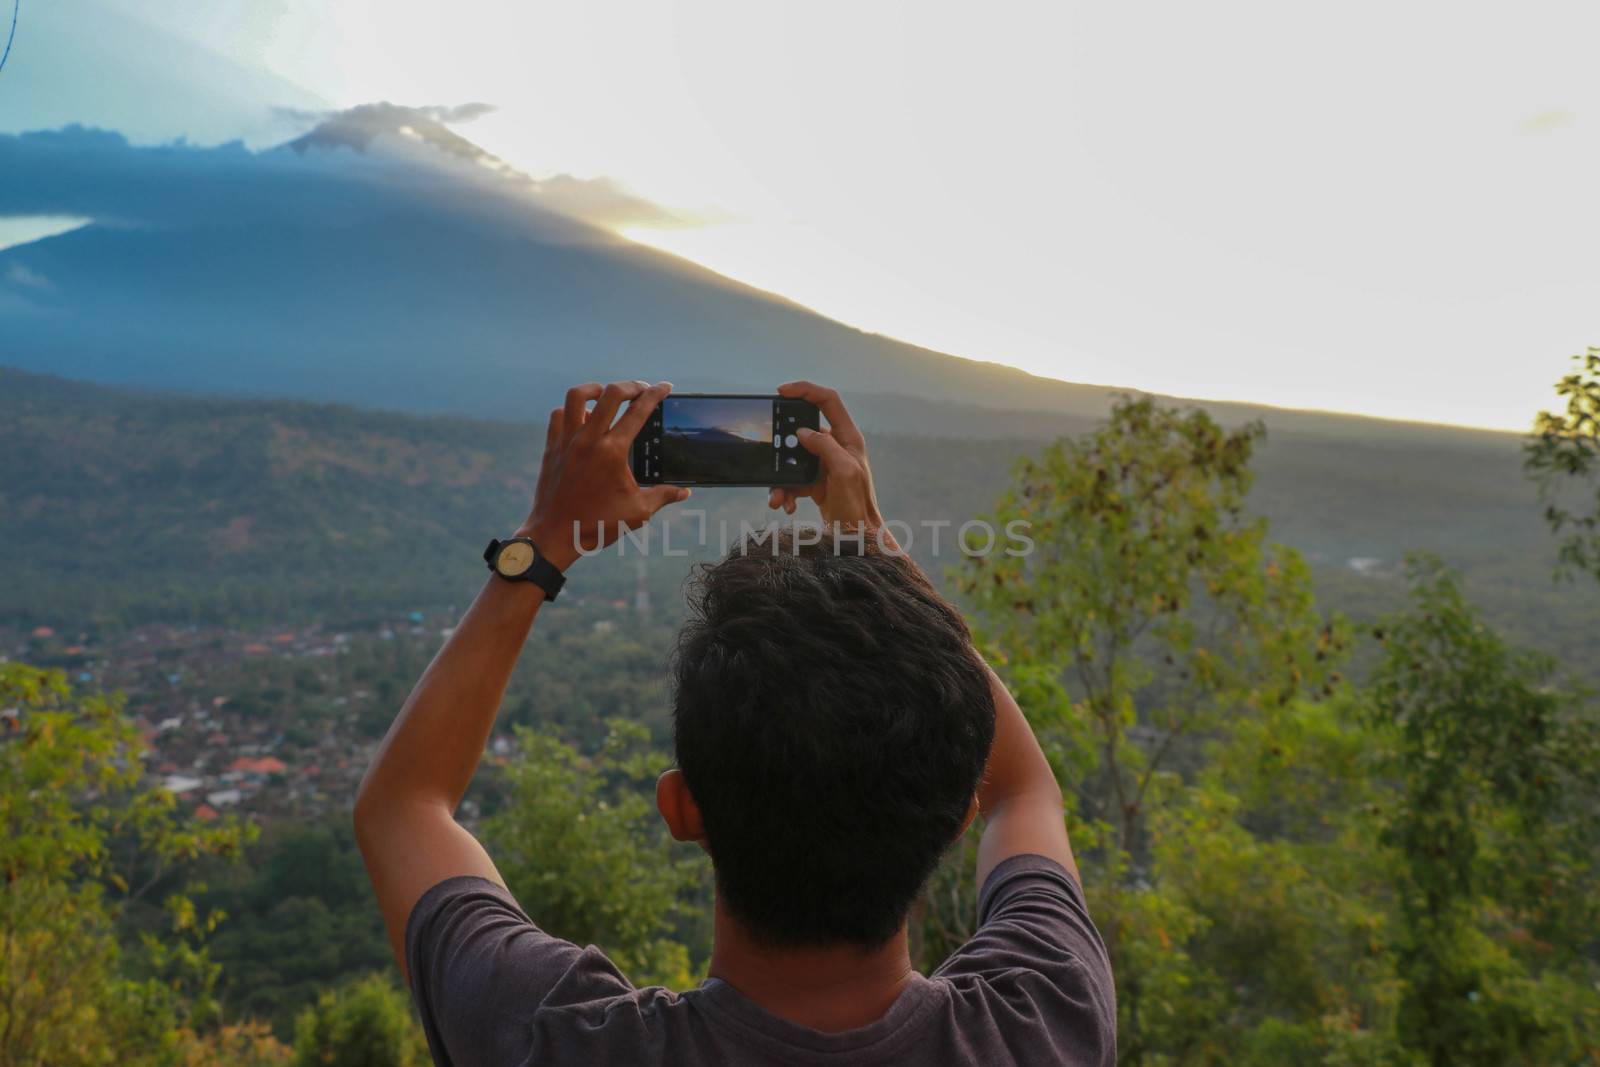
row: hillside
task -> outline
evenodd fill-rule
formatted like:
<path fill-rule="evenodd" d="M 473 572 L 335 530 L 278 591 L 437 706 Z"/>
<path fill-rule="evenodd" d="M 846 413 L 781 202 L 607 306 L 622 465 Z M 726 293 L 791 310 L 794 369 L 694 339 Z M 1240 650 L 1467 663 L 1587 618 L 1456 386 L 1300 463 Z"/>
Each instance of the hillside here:
<path fill-rule="evenodd" d="M 173 395 L 91 385 L 11 370 L 0 376 L 0 625 L 123 625 L 143 619 L 232 621 L 363 616 L 378 611 L 463 604 L 481 578 L 480 545 L 515 524 L 530 493 L 542 434 L 538 425 L 405 415 L 307 403 Z M 1394 440 L 1339 438 L 1283 429 L 1270 435 L 1259 456 L 1253 504 L 1272 521 L 1274 536 L 1309 555 L 1329 602 L 1360 617 L 1396 604 L 1398 559 L 1409 549 L 1432 549 L 1466 572 L 1471 591 L 1512 634 L 1552 650 L 1580 651 L 1600 626 L 1600 608 L 1584 589 L 1551 582 L 1552 552 L 1513 436 L 1416 429 Z M 1081 433 L 1087 419 L 1018 420 L 1029 435 L 985 440 L 872 433 L 874 461 L 886 511 L 909 521 L 970 518 L 992 505 L 1014 457 L 1054 433 Z M 707 515 L 708 546 L 695 548 L 700 518 L 687 514 L 675 519 L 673 550 L 716 551 L 719 525 L 767 520 L 760 492 L 701 490 L 692 504 Z M 587 566 L 577 595 L 631 597 L 638 581 L 634 561 L 606 558 Z M 671 602 L 689 561 L 656 555 L 646 563 L 646 584 L 663 604 Z M 868 397 L 859 405 L 870 431 L 879 405 L 909 413 L 908 401 Z M 953 429 L 963 425 L 957 408 L 920 421 Z"/>

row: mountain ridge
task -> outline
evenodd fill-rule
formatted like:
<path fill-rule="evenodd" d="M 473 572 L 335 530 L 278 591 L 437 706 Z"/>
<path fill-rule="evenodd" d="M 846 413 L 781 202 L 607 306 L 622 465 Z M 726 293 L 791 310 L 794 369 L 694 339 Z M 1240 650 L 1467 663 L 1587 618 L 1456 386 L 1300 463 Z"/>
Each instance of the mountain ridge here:
<path fill-rule="evenodd" d="M 686 390 L 765 390 L 782 380 L 810 376 L 856 394 L 898 395 L 957 408 L 1095 417 L 1119 389 L 1037 376 L 1005 365 L 941 353 L 846 325 L 680 257 L 628 241 L 582 219 L 579 202 L 540 203 L 539 182 L 497 161 L 439 121 L 438 111 L 380 103 L 338 113 L 299 138 L 257 153 L 240 145 L 136 147 L 114 132 L 73 129 L 0 137 L 0 213 L 76 214 L 97 220 L 78 230 L 0 251 L 0 363 L 83 379 L 193 391 L 283 396 L 401 410 L 506 419 L 544 412 L 576 378 L 667 377 Z M 1343 417 L 1213 402 L 1202 405 L 1229 419 L 1257 417 L 1309 429 Z M 588 209 L 616 210 L 627 191 L 590 182 Z M 1372 421 L 1362 432 L 1395 433 L 1388 421 Z"/>

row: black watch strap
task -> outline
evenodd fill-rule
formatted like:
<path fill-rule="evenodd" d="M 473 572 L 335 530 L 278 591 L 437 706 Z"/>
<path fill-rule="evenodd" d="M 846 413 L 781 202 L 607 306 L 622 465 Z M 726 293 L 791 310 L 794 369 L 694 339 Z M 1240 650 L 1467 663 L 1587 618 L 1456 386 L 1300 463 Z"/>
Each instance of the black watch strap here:
<path fill-rule="evenodd" d="M 498 577 L 507 581 L 528 581 L 543 590 L 546 601 L 553 601 L 565 585 L 566 578 L 563 572 L 543 556 L 531 539 L 518 537 L 501 541 L 497 539 L 491 540 L 483 553 L 483 557 L 489 569 Z M 508 576 L 501 573 L 494 564 L 501 546 L 514 542 L 527 543 L 534 551 L 534 560 L 527 570 L 518 575 Z"/>

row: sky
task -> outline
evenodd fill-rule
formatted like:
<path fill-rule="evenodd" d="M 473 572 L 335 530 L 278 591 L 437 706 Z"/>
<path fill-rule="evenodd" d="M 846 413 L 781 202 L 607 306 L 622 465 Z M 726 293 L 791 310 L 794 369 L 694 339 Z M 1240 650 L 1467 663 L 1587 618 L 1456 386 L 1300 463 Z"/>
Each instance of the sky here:
<path fill-rule="evenodd" d="M 663 410 L 663 421 L 667 431 L 712 428 L 754 441 L 766 441 L 773 436 L 773 403 L 765 399 L 723 399 L 693 401 L 668 399 Z"/>
<path fill-rule="evenodd" d="M 1574 353 L 1600 341 L 1600 86 L 1591 47 L 1600 36 L 1600 9 L 1589 3 L 1092 4 L 722 0 L 527 2 L 372 0 L 26 0 L 11 67 L 0 75 L 0 130 L 82 122 L 116 126 L 136 141 L 241 139 L 264 146 L 293 134 L 296 111 L 385 100 L 414 105 L 488 102 L 497 108 L 458 131 L 535 176 L 607 177 L 671 210 L 675 224 L 621 225 L 622 232 L 871 331 L 1064 379 L 1166 393 L 1524 430 Z"/>

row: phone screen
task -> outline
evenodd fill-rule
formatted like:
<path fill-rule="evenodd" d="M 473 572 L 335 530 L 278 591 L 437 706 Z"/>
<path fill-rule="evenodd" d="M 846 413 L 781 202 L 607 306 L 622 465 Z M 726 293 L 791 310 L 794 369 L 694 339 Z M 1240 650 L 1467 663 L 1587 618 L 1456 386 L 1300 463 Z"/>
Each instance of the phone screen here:
<path fill-rule="evenodd" d="M 666 397 L 634 443 L 634 469 L 641 483 L 671 483 L 697 485 L 807 485 L 816 479 L 817 459 L 799 444 L 797 430 L 818 427 L 817 409 L 808 402 L 770 396 L 679 394 Z"/>

